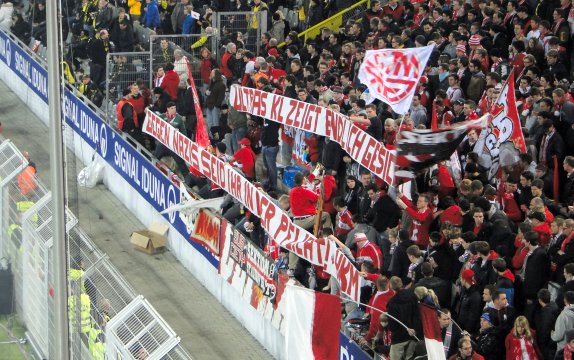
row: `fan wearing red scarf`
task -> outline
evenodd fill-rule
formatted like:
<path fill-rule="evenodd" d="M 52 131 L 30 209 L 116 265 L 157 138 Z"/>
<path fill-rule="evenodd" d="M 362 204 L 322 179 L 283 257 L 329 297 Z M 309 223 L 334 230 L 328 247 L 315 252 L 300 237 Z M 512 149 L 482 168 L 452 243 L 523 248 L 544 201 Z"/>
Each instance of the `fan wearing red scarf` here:
<path fill-rule="evenodd" d="M 565 346 L 562 350 L 558 351 L 554 359 L 555 360 L 571 360 L 573 359 L 574 351 L 574 329 L 571 329 L 566 331 L 566 335 L 565 335 L 567 342 Z"/>

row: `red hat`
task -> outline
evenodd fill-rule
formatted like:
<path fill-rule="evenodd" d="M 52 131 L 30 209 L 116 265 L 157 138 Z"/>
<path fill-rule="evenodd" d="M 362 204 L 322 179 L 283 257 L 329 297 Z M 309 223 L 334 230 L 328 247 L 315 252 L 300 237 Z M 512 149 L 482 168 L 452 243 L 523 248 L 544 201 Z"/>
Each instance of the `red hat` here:
<path fill-rule="evenodd" d="M 268 51 L 268 55 L 271 56 L 273 56 L 277 58 L 279 54 L 278 55 L 278 50 L 276 48 L 272 48 Z"/>
<path fill-rule="evenodd" d="M 361 241 L 367 241 L 368 239 L 365 233 L 359 232 L 354 235 L 354 241 L 355 243 Z"/>
<path fill-rule="evenodd" d="M 460 275 L 463 280 L 468 283 L 472 285 L 474 285 L 476 284 L 476 280 L 474 278 L 475 274 L 473 270 L 469 269 L 465 269 Z"/>
<path fill-rule="evenodd" d="M 477 34 L 470 36 L 469 43 L 471 45 L 480 45 L 480 39 L 479 35 L 475 35 Z"/>
<path fill-rule="evenodd" d="M 238 143 L 238 144 L 243 145 L 250 146 L 251 144 L 250 140 L 247 138 L 242 138 Z"/>
<path fill-rule="evenodd" d="M 465 54 L 466 54 L 466 46 L 462 44 L 458 44 L 456 47 L 456 51 L 459 51 Z"/>

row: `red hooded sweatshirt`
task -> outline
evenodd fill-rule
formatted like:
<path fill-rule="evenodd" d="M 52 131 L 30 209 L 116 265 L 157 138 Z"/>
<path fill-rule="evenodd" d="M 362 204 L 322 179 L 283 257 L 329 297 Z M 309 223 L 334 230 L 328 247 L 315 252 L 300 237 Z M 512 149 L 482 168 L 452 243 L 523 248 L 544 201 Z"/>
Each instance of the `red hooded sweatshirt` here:
<path fill-rule="evenodd" d="M 533 227 L 534 232 L 535 231 L 539 234 L 540 240 L 540 245 L 544 247 L 548 246 L 551 236 L 551 232 L 548 223 L 545 222 Z"/>

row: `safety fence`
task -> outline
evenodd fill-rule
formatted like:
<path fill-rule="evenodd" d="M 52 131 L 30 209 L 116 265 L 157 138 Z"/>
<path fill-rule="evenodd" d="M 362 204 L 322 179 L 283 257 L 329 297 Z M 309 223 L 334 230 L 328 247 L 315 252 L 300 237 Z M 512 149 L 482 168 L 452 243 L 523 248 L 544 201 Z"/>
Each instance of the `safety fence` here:
<path fill-rule="evenodd" d="M 120 53 L 107 53 L 105 85 L 105 112 L 109 115 L 115 115 L 115 106 L 122 96 L 123 91 L 140 79 L 146 86 L 151 86 L 150 54 L 146 52 L 124 52 Z"/>
<path fill-rule="evenodd" d="M 237 44 L 243 44 L 238 48 L 243 48 L 250 51 L 259 56 L 266 56 L 266 54 L 262 54 L 261 47 L 261 35 L 267 32 L 268 24 L 268 18 L 267 11 L 258 12 L 254 13 L 250 11 L 244 11 L 242 12 L 220 12 L 214 13 L 213 20 L 213 28 L 218 30 L 217 34 L 218 48 L 215 50 L 219 59 L 225 50 L 221 50 L 228 42 L 232 41 Z"/>
<path fill-rule="evenodd" d="M 145 299 L 135 293 L 110 262 L 78 225 L 78 221 L 71 212 L 66 211 L 66 228 L 69 259 L 68 282 L 68 313 L 72 359 L 103 359 L 104 354 L 121 354 L 122 359 L 135 359 L 144 352 L 148 359 L 191 359 L 179 345 L 179 339 L 161 317 Z M 2 257 L 8 261 L 14 280 L 12 308 L 27 329 L 27 336 L 38 357 L 44 359 L 50 358 L 58 334 L 54 331 L 53 275 L 54 271 L 51 260 L 54 241 L 65 241 L 53 238 L 52 207 L 51 194 L 37 177 L 23 177 L 24 171 L 28 165 L 27 160 L 8 139 L 0 144 L 0 195 L 1 213 L 0 246 Z M 111 330 L 122 327 L 129 330 L 130 341 L 125 342 L 126 335 Z M 106 355 L 117 360 L 120 356 Z M 108 343 L 114 345 L 107 348 Z"/>
<path fill-rule="evenodd" d="M 340 28 L 345 26 L 350 21 L 355 21 L 361 19 L 366 10 L 370 9 L 371 0 L 361 0 L 350 7 L 340 12 L 317 24 L 306 29 L 298 34 L 298 38 L 303 38 L 304 44 L 309 40 L 319 36 L 322 28 L 328 28 L 334 32 L 339 32 Z M 279 47 L 285 46 L 285 43 L 281 43 Z"/>
<path fill-rule="evenodd" d="M 180 90 L 183 91 L 187 88 L 188 70 L 188 63 L 191 70 L 195 85 L 199 92 L 203 87 L 204 81 L 202 81 L 201 70 L 203 51 L 206 60 L 211 58 L 213 61 L 213 66 L 216 67 L 215 55 L 217 43 L 217 39 L 215 35 L 218 31 L 210 30 L 211 34 L 171 35 L 159 35 L 153 36 L 150 40 L 150 68 L 156 73 L 157 68 L 161 66 L 163 67 L 168 63 L 174 63 L 174 71 L 180 76 Z M 208 68 L 208 72 L 211 70 L 209 62 L 203 65 Z M 154 80 L 158 86 L 160 82 L 159 78 Z"/>

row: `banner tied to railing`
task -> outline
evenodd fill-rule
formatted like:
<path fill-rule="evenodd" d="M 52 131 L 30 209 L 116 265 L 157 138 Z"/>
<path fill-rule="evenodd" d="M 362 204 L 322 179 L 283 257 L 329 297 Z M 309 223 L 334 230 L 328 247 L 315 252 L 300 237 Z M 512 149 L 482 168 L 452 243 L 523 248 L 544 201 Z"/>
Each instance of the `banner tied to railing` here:
<path fill-rule="evenodd" d="M 293 223 L 287 214 L 266 195 L 247 180 L 229 164 L 224 162 L 195 143 L 148 109 L 142 131 L 149 134 L 173 151 L 196 169 L 239 201 L 255 215 L 261 219 L 261 225 L 278 244 L 315 265 L 324 267 L 325 271 L 336 278 L 340 284 L 342 292 L 346 294 L 354 301 L 359 301 L 360 291 L 360 279 L 358 271 L 344 254 L 337 249 L 336 245 L 329 240 L 315 237 L 311 234 Z"/>
<path fill-rule="evenodd" d="M 329 108 L 311 104 L 279 95 L 255 89 L 233 85 L 231 89 L 229 102 L 237 111 L 246 112 L 254 116 L 258 116 L 322 136 L 326 136 L 341 145 L 342 149 L 348 153 L 350 157 L 390 185 L 394 184 L 394 154 L 380 142 L 353 123 L 348 117 Z"/>

